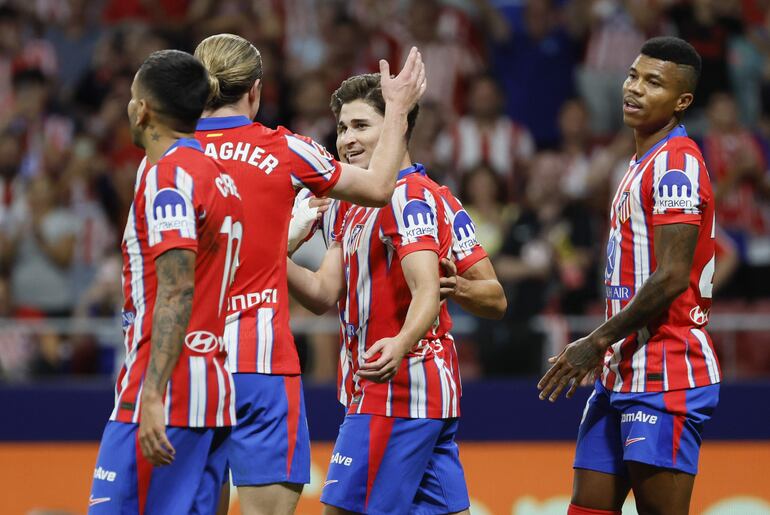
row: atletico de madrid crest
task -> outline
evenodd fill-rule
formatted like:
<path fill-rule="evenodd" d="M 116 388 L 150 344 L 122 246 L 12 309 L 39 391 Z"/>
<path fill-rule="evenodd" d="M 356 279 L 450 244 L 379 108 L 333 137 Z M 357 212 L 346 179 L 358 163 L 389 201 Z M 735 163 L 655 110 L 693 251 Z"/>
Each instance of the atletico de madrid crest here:
<path fill-rule="evenodd" d="M 623 192 L 618 204 L 617 209 L 617 218 L 621 224 L 626 222 L 630 216 L 631 212 L 630 192 L 628 191 Z"/>

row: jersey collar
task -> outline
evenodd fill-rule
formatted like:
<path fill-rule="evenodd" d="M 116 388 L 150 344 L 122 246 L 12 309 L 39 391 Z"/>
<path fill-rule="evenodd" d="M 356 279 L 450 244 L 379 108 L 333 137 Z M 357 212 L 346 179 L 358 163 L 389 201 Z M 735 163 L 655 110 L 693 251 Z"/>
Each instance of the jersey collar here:
<path fill-rule="evenodd" d="M 399 171 L 398 176 L 398 180 L 402 179 L 408 175 L 414 173 L 418 173 L 423 176 L 427 174 L 424 166 L 419 163 L 414 163 L 412 166 Z"/>
<path fill-rule="evenodd" d="M 169 147 L 163 155 L 165 156 L 177 148 L 186 147 L 191 148 L 198 151 L 203 152 L 203 149 L 199 141 L 193 138 L 178 138 L 176 142 Z"/>
<path fill-rule="evenodd" d="M 240 115 L 235 116 L 203 118 L 198 121 L 197 130 L 204 131 L 234 128 L 252 124 L 253 123 L 248 117 Z"/>
<path fill-rule="evenodd" d="M 636 160 L 634 164 L 638 164 L 642 162 L 650 155 L 657 150 L 660 146 L 664 144 L 670 139 L 676 137 L 686 137 L 688 136 L 686 131 L 684 125 L 680 124 L 670 131 L 664 138 L 659 141 L 644 154 L 641 158 Z"/>

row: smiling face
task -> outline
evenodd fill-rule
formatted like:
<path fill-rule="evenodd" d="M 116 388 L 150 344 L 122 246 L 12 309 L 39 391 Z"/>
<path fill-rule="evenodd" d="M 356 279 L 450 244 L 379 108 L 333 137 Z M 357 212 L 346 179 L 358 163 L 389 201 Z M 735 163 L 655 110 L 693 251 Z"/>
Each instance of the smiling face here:
<path fill-rule="evenodd" d="M 667 124 L 675 116 L 681 115 L 689 106 L 693 98 L 692 92 L 688 92 L 686 72 L 684 67 L 672 62 L 649 57 L 643 54 L 638 56 L 629 69 L 628 75 L 623 85 L 623 118 L 626 125 L 632 128 L 646 132 L 655 132 Z"/>
<path fill-rule="evenodd" d="M 338 119 L 336 147 L 341 161 L 363 168 L 368 168 L 372 155 L 381 135 L 384 118 L 376 109 L 364 101 L 359 99 L 342 105 Z"/>

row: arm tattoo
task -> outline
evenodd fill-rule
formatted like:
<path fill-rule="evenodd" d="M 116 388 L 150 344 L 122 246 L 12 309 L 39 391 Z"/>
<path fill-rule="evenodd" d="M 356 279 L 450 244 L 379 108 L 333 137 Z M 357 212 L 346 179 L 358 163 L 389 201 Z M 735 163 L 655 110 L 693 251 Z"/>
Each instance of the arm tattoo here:
<path fill-rule="evenodd" d="M 178 360 L 191 314 L 194 288 L 195 253 L 189 250 L 171 249 L 157 258 L 155 262 L 158 286 L 152 321 L 151 348 L 150 358 L 144 380 L 144 389 L 150 388 L 157 393 L 162 393 Z"/>
<path fill-rule="evenodd" d="M 698 235 L 699 226 L 684 224 L 671 224 L 657 227 L 655 232 L 657 268 L 644 283 L 628 305 L 598 328 L 595 332 L 597 337 L 609 345 L 648 325 L 668 307 L 681 293 L 680 285 L 684 279 L 686 285 L 689 281 L 689 276 Z"/>

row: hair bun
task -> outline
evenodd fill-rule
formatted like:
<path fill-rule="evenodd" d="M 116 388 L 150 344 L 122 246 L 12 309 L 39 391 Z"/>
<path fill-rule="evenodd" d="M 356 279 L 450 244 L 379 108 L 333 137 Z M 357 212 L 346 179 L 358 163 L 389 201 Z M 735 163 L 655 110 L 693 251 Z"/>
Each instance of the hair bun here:
<path fill-rule="evenodd" d="M 215 75 L 211 73 L 208 73 L 208 81 L 210 90 L 207 102 L 208 103 L 215 99 L 219 98 L 221 91 L 219 78 Z"/>

